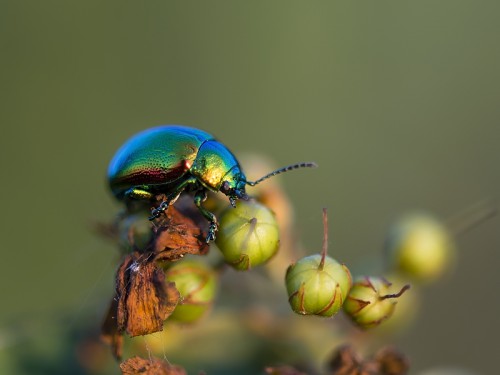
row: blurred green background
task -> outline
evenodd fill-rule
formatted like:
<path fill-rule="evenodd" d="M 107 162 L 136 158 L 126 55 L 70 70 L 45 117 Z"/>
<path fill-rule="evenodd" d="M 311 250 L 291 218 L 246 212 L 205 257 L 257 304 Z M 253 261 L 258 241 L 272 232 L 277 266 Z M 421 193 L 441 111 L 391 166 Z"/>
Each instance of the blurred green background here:
<path fill-rule="evenodd" d="M 467 0 L 346 2 L 318 1 L 75 1 L 4 1 L 0 2 L 0 103 L 2 183 L 1 208 L 2 254 L 0 328 L 0 372 L 7 374 L 42 373 L 72 373 L 74 336 L 85 327 L 97 330 L 111 293 L 118 256 L 116 250 L 89 230 L 93 222 L 111 219 L 119 206 L 109 195 L 104 177 L 108 162 L 122 142 L 137 131 L 159 124 L 177 123 L 199 127 L 214 134 L 236 153 L 251 151 L 269 155 L 278 165 L 315 160 L 320 169 L 293 172 L 281 178 L 296 210 L 297 231 L 306 248 L 319 252 L 322 234 L 321 207 L 329 207 L 331 255 L 349 264 L 370 261 L 380 255 L 388 225 L 407 210 L 426 209 L 445 219 L 486 198 L 496 199 L 500 190 L 500 42 L 500 2 Z M 455 270 L 448 277 L 425 290 L 419 318 L 407 332 L 388 339 L 411 357 L 414 373 L 435 366 L 455 365 L 480 374 L 496 374 L 500 308 L 497 296 L 500 234 L 498 217 L 457 239 L 461 257 Z"/>

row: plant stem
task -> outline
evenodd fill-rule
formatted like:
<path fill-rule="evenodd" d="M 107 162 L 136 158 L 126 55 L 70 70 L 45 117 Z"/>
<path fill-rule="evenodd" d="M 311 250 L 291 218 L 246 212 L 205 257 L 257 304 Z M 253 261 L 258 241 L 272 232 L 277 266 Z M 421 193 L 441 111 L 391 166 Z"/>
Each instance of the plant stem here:
<path fill-rule="evenodd" d="M 328 226 L 327 213 L 327 209 L 323 207 L 323 225 L 324 229 L 323 242 L 320 265 L 319 263 L 318 270 L 321 271 L 323 270 L 328 246 Z"/>

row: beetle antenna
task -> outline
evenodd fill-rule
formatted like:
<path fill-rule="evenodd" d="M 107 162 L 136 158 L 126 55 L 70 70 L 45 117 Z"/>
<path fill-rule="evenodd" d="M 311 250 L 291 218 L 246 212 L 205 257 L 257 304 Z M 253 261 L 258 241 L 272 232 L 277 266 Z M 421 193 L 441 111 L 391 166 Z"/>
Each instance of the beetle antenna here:
<path fill-rule="evenodd" d="M 262 177 L 256 181 L 252 182 L 253 181 L 248 181 L 245 183 L 251 186 L 254 186 L 265 180 L 278 174 L 286 172 L 295 169 L 307 167 L 317 167 L 318 165 L 314 162 L 301 162 L 278 169 Z"/>

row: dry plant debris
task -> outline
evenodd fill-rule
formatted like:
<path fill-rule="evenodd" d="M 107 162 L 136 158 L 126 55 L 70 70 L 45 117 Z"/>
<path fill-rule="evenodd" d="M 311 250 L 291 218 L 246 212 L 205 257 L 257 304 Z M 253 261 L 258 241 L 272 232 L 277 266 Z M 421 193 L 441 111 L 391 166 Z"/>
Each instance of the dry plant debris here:
<path fill-rule="evenodd" d="M 363 360 L 350 345 L 343 345 L 334 354 L 330 362 L 330 375 L 406 375 L 409 369 L 409 361 L 404 355 L 395 349 L 389 347 L 383 348 L 377 352 L 373 358 Z"/>
<path fill-rule="evenodd" d="M 115 294 L 102 327 L 102 339 L 111 346 L 113 354 L 117 359 L 122 359 L 123 333 L 132 337 L 157 332 L 163 330 L 163 322 L 174 310 L 180 297 L 174 283 L 165 282 L 165 273 L 158 263 L 176 261 L 188 254 L 202 255 L 208 251 L 208 246 L 204 240 L 206 235 L 193 220 L 185 216 L 171 206 L 158 227 L 154 229 L 154 237 L 151 245 L 142 252 L 136 251 L 125 256 L 117 272 Z"/>

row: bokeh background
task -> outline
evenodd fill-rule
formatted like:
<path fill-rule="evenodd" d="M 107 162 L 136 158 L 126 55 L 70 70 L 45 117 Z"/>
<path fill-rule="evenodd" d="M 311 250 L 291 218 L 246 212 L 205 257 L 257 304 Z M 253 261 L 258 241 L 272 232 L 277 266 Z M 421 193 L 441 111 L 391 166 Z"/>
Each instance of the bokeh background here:
<path fill-rule="evenodd" d="M 0 329 L 0 372 L 7 374 L 43 374 L 86 373 L 77 367 L 74 348 L 80 337 L 97 330 L 113 289 L 113 277 L 119 257 L 114 247 L 96 236 L 91 229 L 93 222 L 110 220 L 119 207 L 108 192 L 104 175 L 109 161 L 122 142 L 137 131 L 156 125 L 174 123 L 195 126 L 213 133 L 237 154 L 250 151 L 270 156 L 278 165 L 315 160 L 320 169 L 292 172 L 281 179 L 295 207 L 297 234 L 310 253 L 321 249 L 321 207 L 329 207 L 331 255 L 349 264 L 370 262 L 379 256 L 388 227 L 401 214 L 416 209 L 428 210 L 445 220 L 479 201 L 498 198 L 500 187 L 500 43 L 500 3 L 493 1 L 444 0 L 353 2 L 313 1 L 104 1 L 4 1 L 0 2 L 0 135 L 2 251 Z M 425 290 L 418 318 L 405 332 L 386 338 L 411 357 L 413 375 L 432 367 L 453 366 L 477 374 L 497 373 L 500 301 L 497 297 L 500 235 L 498 218 L 492 219 L 457 239 L 460 259 L 450 275 Z"/>

